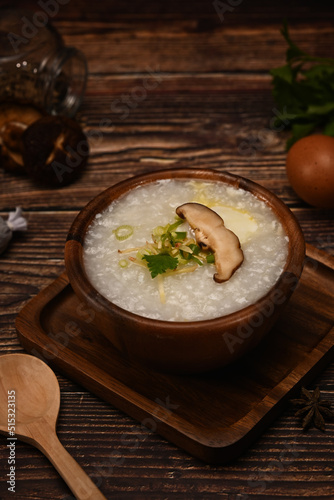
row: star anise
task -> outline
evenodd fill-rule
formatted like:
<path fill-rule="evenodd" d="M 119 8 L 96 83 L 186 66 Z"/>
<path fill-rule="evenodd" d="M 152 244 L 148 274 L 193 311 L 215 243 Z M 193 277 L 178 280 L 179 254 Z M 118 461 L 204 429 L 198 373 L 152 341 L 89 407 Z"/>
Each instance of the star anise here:
<path fill-rule="evenodd" d="M 292 399 L 291 402 L 300 408 L 294 415 L 302 419 L 302 426 L 304 431 L 313 425 L 317 428 L 323 431 L 325 430 L 325 418 L 330 419 L 334 418 L 334 412 L 330 410 L 331 404 L 330 400 L 322 400 L 319 387 L 317 387 L 312 393 L 305 388 L 301 387 L 301 399 Z"/>

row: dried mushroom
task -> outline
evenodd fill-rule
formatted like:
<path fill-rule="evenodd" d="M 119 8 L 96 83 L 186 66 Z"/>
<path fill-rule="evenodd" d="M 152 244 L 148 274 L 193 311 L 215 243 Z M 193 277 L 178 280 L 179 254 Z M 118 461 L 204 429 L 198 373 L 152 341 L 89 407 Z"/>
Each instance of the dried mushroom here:
<path fill-rule="evenodd" d="M 44 185 L 60 187 L 69 183 L 78 177 L 87 160 L 89 150 L 87 139 L 80 126 L 75 120 L 60 116 L 49 116 L 32 106 L 10 102 L 0 104 L 0 167 L 13 173 L 26 173 L 40 183 Z"/>
<path fill-rule="evenodd" d="M 32 106 L 21 104 L 12 103 L 2 103 L 0 106 L 0 166 L 8 171 L 15 172 L 24 172 L 23 149 L 22 136 L 27 127 L 43 116 L 42 112 Z"/>
<path fill-rule="evenodd" d="M 68 184 L 78 177 L 87 162 L 89 149 L 86 137 L 78 123 L 72 119 L 61 116 L 46 116 L 34 122 L 31 126 L 27 128 L 22 137 L 24 149 L 23 150 L 23 157 L 26 171 L 30 175 L 37 181 L 43 184 L 57 187 Z"/>
<path fill-rule="evenodd" d="M 196 203 L 185 203 L 177 208 L 176 212 L 179 217 L 186 220 L 194 231 L 196 240 L 199 245 L 202 249 L 210 249 L 214 252 L 215 258 L 216 273 L 214 275 L 214 279 L 217 283 L 221 283 L 230 279 L 233 274 L 240 266 L 244 259 L 243 253 L 240 247 L 240 242 L 237 236 L 233 232 L 226 228 L 223 219 L 215 212 L 206 206 Z"/>

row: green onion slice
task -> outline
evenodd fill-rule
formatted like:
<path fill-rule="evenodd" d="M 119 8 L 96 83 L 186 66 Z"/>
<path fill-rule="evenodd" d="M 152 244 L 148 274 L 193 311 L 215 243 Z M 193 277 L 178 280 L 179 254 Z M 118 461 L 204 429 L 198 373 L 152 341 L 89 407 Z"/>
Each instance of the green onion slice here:
<path fill-rule="evenodd" d="M 207 264 L 208 263 L 213 263 L 215 262 L 215 258 L 214 254 L 208 254 L 206 257 Z"/>
<path fill-rule="evenodd" d="M 133 235 L 134 229 L 132 226 L 128 225 L 122 225 L 113 231 L 117 240 L 121 241 L 125 240 L 131 236 Z"/>
<path fill-rule="evenodd" d="M 201 250 L 199 246 L 195 244 L 189 244 L 189 247 L 192 251 L 193 255 L 198 255 L 200 251 Z"/>
<path fill-rule="evenodd" d="M 121 268 L 127 268 L 129 263 L 129 261 L 125 259 L 120 259 L 118 263 Z"/>

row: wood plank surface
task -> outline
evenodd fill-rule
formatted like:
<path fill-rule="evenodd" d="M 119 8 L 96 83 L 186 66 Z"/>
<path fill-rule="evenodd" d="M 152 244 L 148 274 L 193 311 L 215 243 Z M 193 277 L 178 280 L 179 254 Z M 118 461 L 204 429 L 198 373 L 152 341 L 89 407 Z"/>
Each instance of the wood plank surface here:
<path fill-rule="evenodd" d="M 308 245 L 306 263 L 297 288 L 274 328 L 257 349 L 231 366 L 208 374 L 178 376 L 155 372 L 138 364 L 132 363 L 109 344 L 105 337 L 98 332 L 87 308 L 74 293 L 65 272 L 38 295 L 18 314 L 16 326 L 21 343 L 27 351 L 44 359 L 55 369 L 59 368 L 70 378 L 83 383 L 84 387 L 128 413 L 139 422 L 150 421 L 158 433 L 205 462 L 224 464 L 239 456 L 279 413 L 282 406 L 300 387 L 314 378 L 327 363 L 334 359 L 334 330 L 332 316 L 334 305 L 334 259 L 326 255 L 324 267 L 321 252 Z"/>
<path fill-rule="evenodd" d="M 285 143 L 288 131 L 277 133 L 272 125 L 276 107 L 271 94 L 270 69 L 284 63 L 286 45 L 279 31 L 285 17 L 289 22 L 293 38 L 306 52 L 333 58 L 334 33 L 332 0 L 267 2 L 258 0 L 225 1 L 229 8 L 221 20 L 215 8 L 218 2 L 142 1 L 101 0 L 97 2 L 71 0 L 58 4 L 59 10 L 52 20 L 67 44 L 81 49 L 87 57 L 89 73 L 85 98 L 77 117 L 89 137 L 90 154 L 86 170 L 78 181 L 61 189 L 44 189 L 23 176 L 14 176 L 0 169 L 0 215 L 5 217 L 19 204 L 27 215 L 29 227 L 26 233 L 15 234 L 7 251 L 0 256 L 0 354 L 23 351 L 15 329 L 15 318 L 24 305 L 64 271 L 63 248 L 69 227 L 76 214 L 91 198 L 107 187 L 130 176 L 157 169 L 190 166 L 228 170 L 256 181 L 270 189 L 289 205 L 299 220 L 307 242 L 334 255 L 333 211 L 313 208 L 300 200 L 289 185 L 285 171 Z M 209 466 L 194 458 L 57 372 L 61 390 L 61 408 L 58 425 L 58 434 L 62 443 L 97 484 L 108 499 L 197 500 L 221 499 L 226 500 L 290 500 L 308 497 L 315 500 L 334 499 L 334 423 L 327 423 L 325 433 L 314 429 L 304 432 L 289 403 L 284 412 L 240 458 L 224 466 Z M 70 492 L 48 461 L 38 451 L 26 444 L 16 442 L 16 495 L 7 490 L 8 450 L 4 436 L 0 440 L 0 499 L 17 497 L 21 500 L 62 499 L 71 498 Z M 334 365 L 330 364 L 309 388 L 319 385 L 325 398 L 334 402 Z M 15 8 L 28 8 L 31 16 L 42 7 L 27 0 L 16 0 Z M 0 6 L 11 6 L 13 2 L 1 0 Z"/>

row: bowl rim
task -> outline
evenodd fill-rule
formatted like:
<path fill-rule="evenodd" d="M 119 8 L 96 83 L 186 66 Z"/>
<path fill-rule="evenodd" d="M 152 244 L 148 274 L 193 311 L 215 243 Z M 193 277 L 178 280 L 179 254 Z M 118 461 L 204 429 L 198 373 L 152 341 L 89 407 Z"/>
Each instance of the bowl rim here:
<path fill-rule="evenodd" d="M 208 331 L 218 325 L 231 327 L 233 325 L 247 320 L 252 312 L 256 313 L 261 310 L 275 291 L 282 288 L 289 297 L 292 292 L 291 287 L 291 279 L 297 284 L 303 268 L 305 253 L 305 243 L 303 233 L 295 216 L 284 202 L 273 193 L 259 184 L 247 178 L 225 171 L 203 168 L 182 167 L 178 168 L 158 170 L 136 175 L 112 185 L 90 200 L 76 216 L 69 230 L 65 247 L 65 261 L 66 269 L 71 285 L 74 280 L 74 288 L 78 287 L 92 307 L 98 310 L 106 310 L 112 314 L 123 317 L 127 320 L 140 322 L 149 326 L 171 329 L 182 328 L 186 332 L 192 333 L 199 328 L 207 327 Z M 271 288 L 255 302 L 243 308 L 228 314 L 209 319 L 195 320 L 184 322 L 149 318 L 127 310 L 113 303 L 99 292 L 91 283 L 85 271 L 83 259 L 83 245 L 86 232 L 96 214 L 107 208 L 114 200 L 119 199 L 137 187 L 166 179 L 176 179 L 185 180 L 191 178 L 209 181 L 219 181 L 250 192 L 272 209 L 280 221 L 288 237 L 288 253 L 285 264 L 280 276 Z M 292 247 L 291 231 L 294 231 L 294 244 Z"/>

